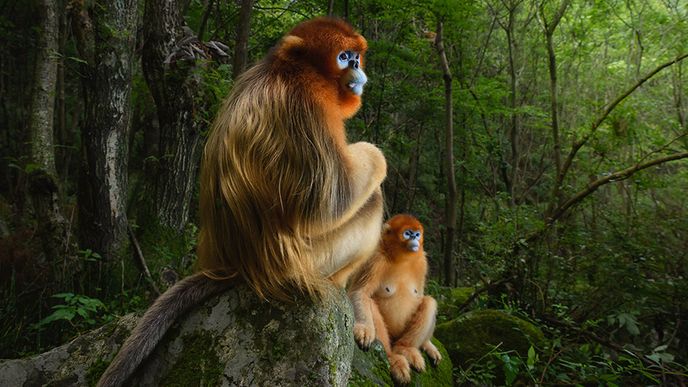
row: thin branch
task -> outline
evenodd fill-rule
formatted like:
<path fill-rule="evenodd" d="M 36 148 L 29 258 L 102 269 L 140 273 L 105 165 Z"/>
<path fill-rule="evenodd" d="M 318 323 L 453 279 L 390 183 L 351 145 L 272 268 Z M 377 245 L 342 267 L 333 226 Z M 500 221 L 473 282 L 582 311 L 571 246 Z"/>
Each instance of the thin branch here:
<path fill-rule="evenodd" d="M 495 288 L 509 281 L 513 280 L 512 276 L 511 277 L 503 278 L 497 281 L 490 283 L 477 290 L 465 301 L 457 308 L 459 313 L 466 309 L 479 295 L 487 291 Z"/>
<path fill-rule="evenodd" d="M 562 184 L 570 168 L 577 153 L 592 137 L 601 124 L 614 109 L 624 100 L 638 88 L 661 71 L 662 70 L 672 65 L 680 62 L 686 58 L 688 58 L 688 53 L 685 53 L 668 62 L 661 64 L 642 78 L 613 101 L 597 118 L 592 124 L 589 132 L 584 137 L 579 140 L 574 142 L 571 149 L 557 178 L 556 184 Z"/>
<path fill-rule="evenodd" d="M 604 177 L 589 183 L 586 188 L 580 191 L 563 204 L 556 209 L 551 217 L 547 221 L 545 229 L 549 227 L 573 206 L 580 202 L 595 191 L 602 186 L 612 182 L 624 180 L 630 177 L 637 172 L 661 164 L 672 161 L 688 158 L 688 152 L 680 152 L 648 161 L 643 163 L 639 163 L 635 165 Z"/>
<path fill-rule="evenodd" d="M 154 280 L 153 279 L 148 267 L 137 239 L 130 225 L 128 223 L 127 228 L 131 239 L 136 251 L 136 255 L 143 270 L 145 277 L 147 281 L 154 291 L 158 296 L 161 294 Z"/>

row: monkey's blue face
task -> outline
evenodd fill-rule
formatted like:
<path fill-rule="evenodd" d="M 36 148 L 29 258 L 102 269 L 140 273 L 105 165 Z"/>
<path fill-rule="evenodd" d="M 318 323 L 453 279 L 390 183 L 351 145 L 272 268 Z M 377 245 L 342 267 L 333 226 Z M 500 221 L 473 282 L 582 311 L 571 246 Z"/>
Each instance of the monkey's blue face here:
<path fill-rule="evenodd" d="M 340 70 L 346 70 L 345 74 L 342 78 L 342 86 L 349 90 L 356 95 L 360 96 L 363 92 L 363 88 L 367 81 L 367 77 L 362 69 L 361 62 L 361 57 L 359 53 L 355 51 L 341 51 L 336 57 L 337 65 Z"/>
<path fill-rule="evenodd" d="M 418 230 L 406 229 L 402 235 L 403 239 L 407 241 L 407 246 L 409 250 L 416 252 L 419 250 L 422 233 Z"/>

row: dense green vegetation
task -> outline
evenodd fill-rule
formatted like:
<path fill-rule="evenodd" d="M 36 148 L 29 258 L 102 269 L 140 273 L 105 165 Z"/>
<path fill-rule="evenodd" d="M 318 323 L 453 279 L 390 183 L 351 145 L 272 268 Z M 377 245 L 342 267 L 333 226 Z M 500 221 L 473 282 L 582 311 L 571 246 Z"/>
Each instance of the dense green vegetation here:
<path fill-rule="evenodd" d="M 568 1 L 334 0 L 331 13 L 346 18 L 369 40 L 366 68 L 369 79 L 361 111 L 348 123 L 349 139 L 378 143 L 388 159 L 389 172 L 384 191 L 388 213 L 413 212 L 425 225 L 432 280 L 428 290 L 441 301 L 443 322 L 472 310 L 497 309 L 535 324 L 546 337 L 524 353 L 499 346 L 469 363 L 454 364 L 457 384 L 488 383 L 639 385 L 685 383 L 688 379 L 688 100 L 688 5 L 678 0 Z M 225 44 L 224 52 L 185 57 L 181 54 L 163 69 L 148 54 L 156 50 L 145 5 L 155 1 L 129 1 L 138 10 L 135 29 L 110 23 L 120 16 L 90 1 L 1 1 L 0 7 L 0 357 L 16 357 L 43 351 L 121 314 L 146 307 L 159 290 L 192 271 L 196 233 L 196 185 L 175 195 L 185 208 L 159 206 L 178 177 L 195 182 L 200 147 L 220 101 L 231 89 L 236 58 L 245 55 L 248 64 L 260 59 L 286 30 L 305 18 L 327 14 L 330 1 L 258 0 L 252 4 L 246 52 L 241 51 L 239 27 L 247 21 L 239 10 L 246 1 L 194 0 L 172 2 L 200 44 L 211 41 Z M 122 134 L 121 185 L 123 214 L 111 219 L 93 213 L 94 187 L 111 187 L 97 179 L 89 137 L 107 129 Z M 97 77 L 99 52 L 131 50 L 131 79 L 120 87 L 126 91 L 124 129 L 105 128 L 104 123 L 116 120 L 92 105 L 106 81 Z M 47 127 L 55 142 L 38 148 L 36 109 L 41 76 L 37 69 L 46 29 L 41 9 L 57 9 L 56 45 L 48 57 L 57 64 L 57 82 L 52 82 L 55 111 Z M 171 139 L 191 126 L 192 130 L 185 149 Z M 476 297 L 453 296 L 456 287 L 473 287 Z M 170 159 L 188 151 L 189 165 L 176 165 Z M 95 55 L 83 41 L 89 32 L 95 36 Z M 82 31 L 85 14 L 100 28 Z M 189 121 L 169 119 L 175 110 L 188 113 Z M 447 117 L 451 117 L 453 139 L 447 136 Z M 447 95 L 454 113 L 447 116 Z M 159 96 L 176 103 L 165 107 Z"/>

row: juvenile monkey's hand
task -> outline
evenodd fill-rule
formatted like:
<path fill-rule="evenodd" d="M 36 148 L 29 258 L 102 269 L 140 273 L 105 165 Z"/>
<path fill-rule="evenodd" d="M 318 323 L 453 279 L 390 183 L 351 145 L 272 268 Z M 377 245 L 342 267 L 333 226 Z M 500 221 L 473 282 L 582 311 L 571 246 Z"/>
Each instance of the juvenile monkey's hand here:
<path fill-rule="evenodd" d="M 425 361 L 419 349 L 414 347 L 398 347 L 394 349 L 394 352 L 403 356 L 406 358 L 411 367 L 420 372 L 425 371 Z"/>
<path fill-rule="evenodd" d="M 411 380 L 411 371 L 410 366 L 407 360 L 404 356 L 399 354 L 393 353 L 388 358 L 390 365 L 390 372 L 394 380 L 398 383 L 404 384 L 408 384 Z"/>
<path fill-rule="evenodd" d="M 432 361 L 433 366 L 437 366 L 442 359 L 442 357 L 438 349 L 428 340 L 421 346 L 421 349 L 424 350 Z"/>
<path fill-rule="evenodd" d="M 353 333 L 354 331 L 354 337 L 357 343 L 361 349 L 368 349 L 374 340 L 375 338 L 375 329 L 373 325 L 366 324 L 357 322 L 354 325 Z"/>

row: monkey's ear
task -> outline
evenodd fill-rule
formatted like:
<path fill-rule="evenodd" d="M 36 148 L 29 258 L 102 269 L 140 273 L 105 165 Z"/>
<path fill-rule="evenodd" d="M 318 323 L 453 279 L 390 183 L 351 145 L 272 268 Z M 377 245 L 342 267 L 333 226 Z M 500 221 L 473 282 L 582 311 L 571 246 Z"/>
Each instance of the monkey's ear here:
<path fill-rule="evenodd" d="M 390 224 L 388 223 L 384 223 L 382 227 L 382 233 L 388 233 L 392 231 L 392 228 Z"/>
<path fill-rule="evenodd" d="M 285 58 L 297 56 L 305 50 L 305 44 L 303 39 L 297 36 L 293 35 L 286 35 L 280 42 L 278 52 L 281 57 Z"/>

